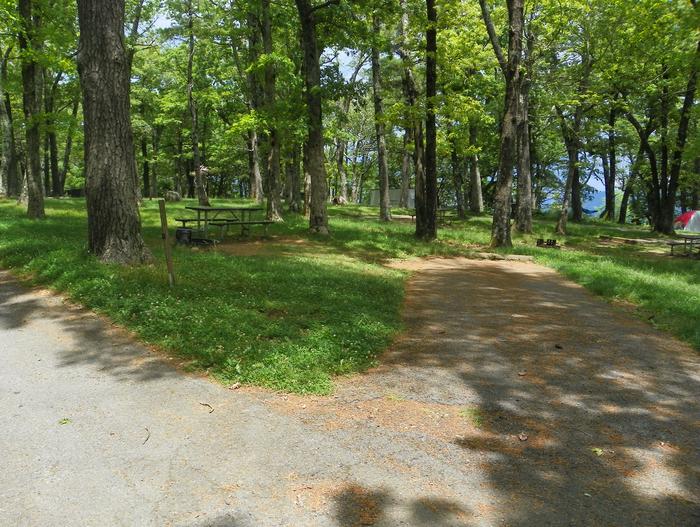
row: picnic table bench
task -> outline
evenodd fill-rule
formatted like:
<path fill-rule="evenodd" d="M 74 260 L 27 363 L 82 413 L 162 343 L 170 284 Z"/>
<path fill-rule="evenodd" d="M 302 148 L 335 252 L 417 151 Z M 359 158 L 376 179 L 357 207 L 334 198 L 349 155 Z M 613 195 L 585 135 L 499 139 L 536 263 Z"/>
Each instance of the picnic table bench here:
<path fill-rule="evenodd" d="M 680 240 L 670 240 L 666 243 L 670 246 L 671 252 L 671 256 L 675 256 L 677 254 L 673 251 L 678 247 L 682 247 L 682 255 L 687 256 L 692 255 L 694 247 L 700 249 L 700 235 L 688 235 L 680 234 Z"/>
<path fill-rule="evenodd" d="M 268 225 L 274 221 L 262 219 L 258 220 L 252 218 L 253 213 L 263 211 L 262 207 L 242 207 L 220 206 L 216 207 L 206 206 L 189 206 L 185 209 L 196 212 L 197 217 L 182 218 L 175 218 L 175 220 L 183 225 L 176 234 L 176 238 L 183 243 L 193 243 L 200 240 L 208 240 L 209 229 L 213 227 L 219 229 L 219 239 L 223 238 L 230 226 L 237 225 L 241 226 L 241 236 L 248 234 L 251 226 L 260 225 L 264 226 L 266 235 Z M 196 227 L 189 227 L 196 223 Z"/>

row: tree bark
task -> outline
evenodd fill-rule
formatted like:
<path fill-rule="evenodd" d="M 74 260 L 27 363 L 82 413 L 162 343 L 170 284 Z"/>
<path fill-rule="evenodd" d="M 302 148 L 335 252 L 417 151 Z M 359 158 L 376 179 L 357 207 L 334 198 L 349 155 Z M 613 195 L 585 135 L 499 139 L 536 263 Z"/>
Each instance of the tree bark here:
<path fill-rule="evenodd" d="M 616 200 L 615 193 L 615 187 L 617 176 L 616 143 L 615 129 L 617 110 L 613 105 L 609 113 L 608 120 L 608 151 L 607 155 L 609 168 L 607 177 L 605 181 L 605 219 L 609 221 L 615 221 Z"/>
<path fill-rule="evenodd" d="M 128 55 L 123 34 L 124 22 L 124 0 L 78 0 L 78 10 L 80 34 L 78 63 L 83 99 L 85 138 L 86 197 L 88 217 L 88 250 L 104 262 L 126 264 L 143 263 L 150 260 L 150 254 L 141 236 L 141 226 L 137 203 L 137 188 L 136 165 L 130 117 L 130 71 Z"/>
<path fill-rule="evenodd" d="M 302 207 L 301 202 L 300 160 L 301 154 L 300 155 L 301 148 L 299 144 L 294 144 L 292 151 L 290 163 L 289 162 L 287 173 L 288 182 L 290 189 L 288 208 L 290 212 L 297 213 L 301 212 Z"/>
<path fill-rule="evenodd" d="M 41 70 L 36 60 L 35 55 L 39 50 L 38 31 L 40 24 L 40 18 L 33 5 L 32 0 L 19 0 L 18 4 L 21 26 L 19 37 L 19 45 L 21 52 L 23 96 L 23 104 L 26 134 L 27 172 L 26 183 L 27 187 L 27 216 L 32 219 L 40 219 L 45 217 L 44 204 L 44 189 L 41 171 L 40 137 L 42 94 Z"/>
<path fill-rule="evenodd" d="M 457 213 L 459 218 L 462 219 L 466 217 L 464 188 L 463 167 L 455 142 L 452 140 L 451 149 L 451 166 L 457 206 Z"/>
<path fill-rule="evenodd" d="M 529 70 L 531 66 L 529 63 L 525 73 L 521 78 L 520 87 L 519 115 L 518 124 L 518 200 L 516 228 L 520 233 L 532 233 L 532 185 L 531 170 L 529 113 L 531 80 Z M 528 59 L 532 52 L 529 44 Z"/>
<path fill-rule="evenodd" d="M 0 193 L 4 193 L 8 196 L 15 197 L 19 194 L 18 186 L 18 163 L 14 131 L 12 121 L 12 115 L 10 103 L 10 99 L 4 88 L 7 84 L 8 78 L 8 71 L 7 69 L 9 58 L 12 49 L 10 46 L 4 53 L 0 52 L 0 134 L 2 137 L 2 149 L 0 153 Z"/>
<path fill-rule="evenodd" d="M 413 127 L 407 126 L 404 131 L 401 176 L 401 189 L 400 193 L 399 206 L 404 208 L 408 208 L 409 199 L 411 176 L 411 170 L 412 156 L 408 147 L 413 141 L 412 135 L 413 131 Z"/>
<path fill-rule="evenodd" d="M 70 164 L 70 161 L 75 130 L 77 122 L 77 116 L 80 104 L 80 97 L 76 96 L 73 102 L 71 113 L 71 118 L 67 133 L 62 165 L 59 175 L 58 190 L 58 195 L 62 196 L 65 191 L 65 183 Z"/>
<path fill-rule="evenodd" d="M 142 165 L 143 193 L 144 198 L 152 198 L 150 191 L 151 190 L 150 175 L 150 165 L 148 157 L 148 144 L 147 140 L 144 135 L 141 139 L 141 153 L 143 158 Z"/>
<path fill-rule="evenodd" d="M 328 187 L 325 166 L 322 110 L 320 53 L 316 31 L 317 20 L 316 15 L 318 8 L 314 8 L 309 0 L 295 0 L 301 24 L 306 99 L 308 118 L 307 162 L 306 167 L 310 176 L 309 226 L 312 233 L 329 234 L 327 208 Z"/>
<path fill-rule="evenodd" d="M 372 47 L 371 53 L 374 114 L 378 159 L 378 172 L 380 195 L 380 207 L 379 218 L 383 221 L 391 221 L 391 206 L 389 188 L 389 180 L 385 132 L 381 69 L 379 50 L 375 42 Z M 375 13 L 373 17 L 373 31 L 375 38 L 378 38 L 381 31 L 381 24 L 378 15 Z"/>
<path fill-rule="evenodd" d="M 510 224 L 512 193 L 513 172 L 517 147 L 517 139 L 520 75 L 520 67 L 522 56 L 522 44 L 524 9 L 522 0 L 509 0 L 508 5 L 509 29 L 509 46 L 507 59 L 500 50 L 484 0 L 480 0 L 483 18 L 488 30 L 494 50 L 504 72 L 506 82 L 505 101 L 505 112 L 501 128 L 501 136 L 498 175 L 495 186 L 491 246 L 496 247 L 512 247 Z"/>
<path fill-rule="evenodd" d="M 262 28 L 263 50 L 266 56 L 264 76 L 265 80 L 264 90 L 266 111 L 268 119 L 268 134 L 269 148 L 267 168 L 267 210 L 266 219 L 277 222 L 282 222 L 282 212 L 280 186 L 280 136 L 274 120 L 274 110 L 276 95 L 276 74 L 275 65 L 272 60 L 273 47 L 272 38 L 272 31 L 270 11 L 270 0 L 261 0 L 262 14 Z"/>
<path fill-rule="evenodd" d="M 45 104 L 46 118 L 45 122 L 48 147 L 48 165 L 50 177 L 50 185 L 45 185 L 46 189 L 51 188 L 51 196 L 61 196 L 60 175 L 58 160 L 58 148 L 54 114 L 58 87 L 63 76 L 63 72 L 59 72 L 55 76 L 51 85 L 46 91 L 45 100 Z"/>
<path fill-rule="evenodd" d="M 483 213 L 484 209 L 481 176 L 479 168 L 479 161 L 478 154 L 474 153 L 470 156 L 469 166 L 470 176 L 470 210 L 472 213 L 479 214 Z M 470 123 L 469 130 L 470 145 L 474 150 L 478 143 L 478 126 L 474 123 Z"/>
<path fill-rule="evenodd" d="M 188 0 L 188 52 L 187 75 L 187 95 L 191 126 L 191 138 L 193 154 L 193 164 L 195 188 L 199 205 L 206 206 L 210 205 L 203 173 L 200 155 L 198 125 L 198 115 L 196 102 L 194 98 L 194 93 L 193 66 L 195 50 L 194 21 L 194 14 L 192 0 Z"/>
<path fill-rule="evenodd" d="M 150 179 L 150 197 L 154 198 L 158 197 L 158 178 L 157 173 L 160 142 L 160 137 L 163 129 L 159 126 L 153 128 L 152 137 L 152 161 Z"/>

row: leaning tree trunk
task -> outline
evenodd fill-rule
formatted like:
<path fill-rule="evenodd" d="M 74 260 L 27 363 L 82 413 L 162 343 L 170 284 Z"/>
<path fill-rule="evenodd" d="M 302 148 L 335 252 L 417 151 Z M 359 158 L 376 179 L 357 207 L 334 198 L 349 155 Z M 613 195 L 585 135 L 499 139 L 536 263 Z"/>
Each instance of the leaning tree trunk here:
<path fill-rule="evenodd" d="M 374 43 L 371 51 L 373 95 L 375 127 L 376 135 L 378 159 L 378 172 L 380 192 L 380 211 L 379 216 L 381 221 L 391 221 L 391 208 L 389 188 L 389 181 L 385 131 L 380 58 L 379 50 Z M 381 30 L 381 24 L 378 16 L 376 13 L 373 17 L 373 30 L 375 37 L 378 37 Z"/>
<path fill-rule="evenodd" d="M 310 176 L 309 225 L 312 232 L 323 234 L 328 234 L 327 199 L 328 195 L 327 180 L 325 165 L 322 111 L 321 80 L 320 53 L 316 31 L 316 9 L 309 0 L 295 0 L 298 9 L 301 25 L 306 98 L 308 118 L 308 135 L 306 152 L 307 158 L 306 167 Z"/>
<path fill-rule="evenodd" d="M 20 15 L 21 27 L 19 38 L 22 60 L 23 109 L 26 122 L 26 142 L 27 164 L 26 170 L 27 212 L 29 218 L 38 219 L 45 217 L 44 204 L 44 191 L 41 170 L 41 159 L 40 150 L 41 146 L 40 133 L 41 97 L 42 91 L 41 70 L 36 60 L 36 55 L 39 45 L 37 33 L 40 19 L 33 9 L 32 0 L 19 0 L 18 6 Z"/>
<path fill-rule="evenodd" d="M 401 176 L 401 189 L 400 193 L 399 206 L 404 208 L 408 208 L 411 176 L 411 164 L 412 158 L 409 146 L 413 141 L 412 135 L 413 133 L 413 126 L 407 126 L 404 131 Z"/>
<path fill-rule="evenodd" d="M 78 10 L 80 34 L 78 64 L 82 90 L 84 115 L 86 195 L 88 218 L 88 250 L 104 262 L 128 264 L 147 262 L 151 257 L 141 235 L 141 226 L 137 203 L 137 182 L 134 146 L 130 117 L 130 72 L 128 56 L 123 35 L 124 19 L 124 1 L 106 0 L 78 0 Z"/>

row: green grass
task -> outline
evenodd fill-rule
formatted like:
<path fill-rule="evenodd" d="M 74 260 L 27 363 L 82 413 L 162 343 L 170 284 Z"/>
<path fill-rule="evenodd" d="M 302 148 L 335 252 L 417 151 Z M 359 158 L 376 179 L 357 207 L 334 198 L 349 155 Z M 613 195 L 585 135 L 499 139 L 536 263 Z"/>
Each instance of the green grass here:
<path fill-rule="evenodd" d="M 487 250 L 491 218 L 477 215 L 443 226 L 435 243 L 418 243 L 413 236 L 414 225 L 406 221 L 379 223 L 376 209 L 354 206 L 330 208 L 332 237 L 324 238 L 308 234 L 306 219 L 289 215 L 284 224 L 271 226 L 270 233 L 275 239 L 260 243 L 260 255 L 238 256 L 221 251 L 196 251 L 178 246 L 173 250 L 178 284 L 173 290 L 167 287 L 156 202 L 147 202 L 142 209 L 144 235 L 157 263 L 134 269 L 100 264 L 85 252 L 86 222 L 82 200 L 47 200 L 48 219 L 36 223 L 25 219 L 23 210 L 8 201 L 0 201 L 0 264 L 39 283 L 53 287 L 137 333 L 145 341 L 157 345 L 188 362 L 191 369 L 205 371 L 224 382 L 238 382 L 303 393 L 329 393 L 334 376 L 368 369 L 400 329 L 400 313 L 405 275 L 381 265 L 389 259 L 439 255 L 460 255 Z M 700 261 L 652 254 L 642 245 L 600 246 L 598 235 L 653 238 L 646 229 L 595 222 L 570 226 L 570 235 L 562 241 L 567 251 L 535 249 L 534 239 L 552 237 L 552 219 L 536 219 L 534 235 L 515 237 L 512 252 L 533 255 L 537 261 L 554 268 L 603 297 L 635 306 L 641 315 L 700 349 Z M 184 204 L 169 205 L 169 217 L 181 216 Z"/>

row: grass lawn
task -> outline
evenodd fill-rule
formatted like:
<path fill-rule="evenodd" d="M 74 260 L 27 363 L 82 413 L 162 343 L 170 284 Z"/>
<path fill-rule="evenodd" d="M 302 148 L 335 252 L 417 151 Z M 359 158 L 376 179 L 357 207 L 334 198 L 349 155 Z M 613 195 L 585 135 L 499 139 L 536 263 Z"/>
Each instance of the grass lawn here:
<path fill-rule="evenodd" d="M 172 290 L 167 287 L 156 202 L 146 202 L 143 208 L 144 235 L 157 260 L 153 266 L 126 268 L 101 264 L 85 253 L 86 219 L 82 200 L 47 200 L 47 219 L 38 223 L 24 219 L 24 211 L 9 201 L 0 201 L 0 265 L 41 284 L 48 285 L 137 333 L 141 338 L 187 361 L 192 369 L 206 371 L 223 382 L 239 382 L 303 393 L 329 393 L 333 376 L 368 369 L 400 329 L 400 311 L 406 275 L 381 265 L 387 259 L 431 255 L 456 255 L 483 250 L 489 240 L 490 218 L 482 216 L 452 222 L 440 231 L 439 241 L 428 244 L 415 241 L 411 222 L 380 223 L 376 219 L 376 209 L 354 206 L 331 208 L 332 237 L 325 239 L 308 234 L 305 220 L 297 215 L 270 229 L 271 239 L 257 244 L 259 254 L 236 253 L 241 244 L 235 240 L 216 250 L 206 251 L 175 247 L 174 256 L 178 285 Z M 534 255 L 537 261 L 554 268 L 606 298 L 632 304 L 644 316 L 700 349 L 700 261 L 657 254 L 643 245 L 600 245 L 598 236 L 652 237 L 645 229 L 598 223 L 571 225 L 565 251 L 535 249 L 535 237 L 552 237 L 553 220 L 539 219 L 533 236 L 516 237 L 513 252 Z M 169 217 L 182 216 L 183 203 L 169 205 Z"/>

